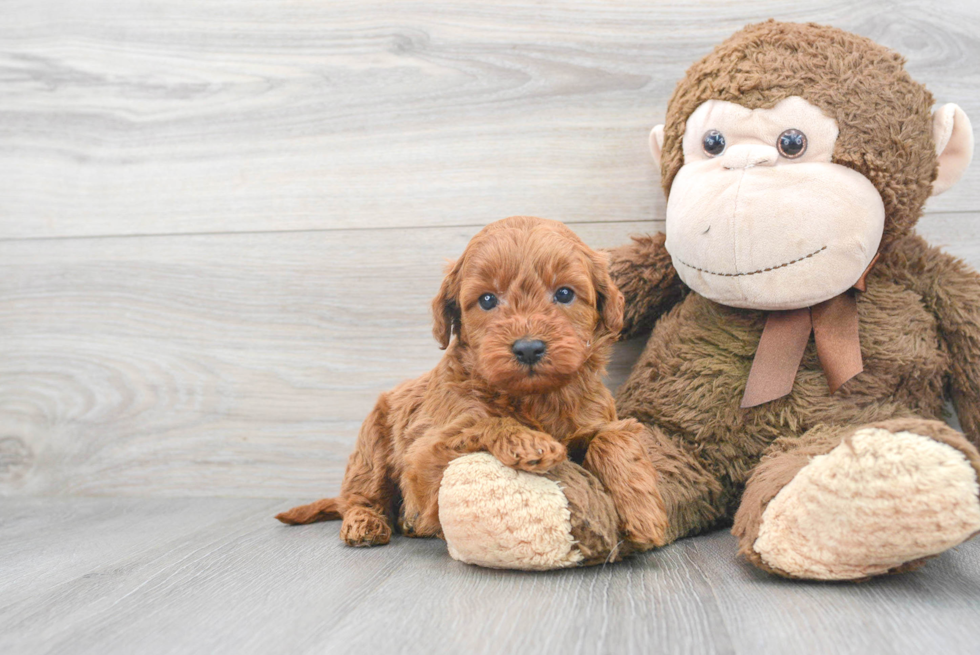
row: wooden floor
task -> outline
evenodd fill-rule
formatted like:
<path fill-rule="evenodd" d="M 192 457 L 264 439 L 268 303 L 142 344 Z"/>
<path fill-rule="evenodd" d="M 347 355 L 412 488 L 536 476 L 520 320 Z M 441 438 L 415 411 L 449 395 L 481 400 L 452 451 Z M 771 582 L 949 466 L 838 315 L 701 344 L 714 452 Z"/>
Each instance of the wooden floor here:
<path fill-rule="evenodd" d="M 339 547 L 336 523 L 286 530 L 269 517 L 292 502 L 335 493 L 357 429 L 379 392 L 429 369 L 441 354 L 430 334 L 429 306 L 443 267 L 482 225 L 511 214 L 533 214 L 564 220 L 594 247 L 612 246 L 663 227 L 664 198 L 645 144 L 683 70 L 740 26 L 768 18 L 829 23 L 870 37 L 905 54 L 911 74 L 929 87 L 939 103 L 956 102 L 980 124 L 980 5 L 974 0 L 669 0 L 347 2 L 334 0 L 8 0 L 0 11 L 0 653 L 301 653 L 305 652 L 510 653 L 969 653 L 980 653 L 980 543 L 975 540 L 914 574 L 857 585 L 800 584 L 775 579 L 739 563 L 727 532 L 699 537 L 615 566 L 547 574 L 493 572 L 451 562 L 441 542 L 397 539 L 390 547 L 360 552 Z M 980 165 L 973 166 L 957 187 L 928 203 L 919 231 L 980 267 Z M 608 383 L 615 388 L 643 345 L 620 344 Z"/>
<path fill-rule="evenodd" d="M 406 653 L 428 655 L 447 653 L 567 654 L 630 653 L 855 653 L 976 653 L 980 642 L 980 542 L 974 541 L 931 562 L 920 572 L 858 584 L 798 583 L 771 577 L 735 559 L 735 540 L 727 531 L 678 542 L 663 550 L 611 566 L 541 574 L 481 569 L 451 561 L 441 541 L 397 538 L 387 547 L 356 550 L 340 545 L 337 522 L 300 527 L 282 527 L 270 517 L 288 502 L 251 499 L 115 499 L 24 499 L 0 501 L 0 653 L 148 653 Z"/>

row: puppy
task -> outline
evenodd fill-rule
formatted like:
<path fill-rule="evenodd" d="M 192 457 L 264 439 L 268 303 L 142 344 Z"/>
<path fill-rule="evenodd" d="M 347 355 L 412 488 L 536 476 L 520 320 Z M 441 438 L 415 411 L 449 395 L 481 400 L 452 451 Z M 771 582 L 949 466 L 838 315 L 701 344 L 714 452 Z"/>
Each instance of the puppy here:
<path fill-rule="evenodd" d="M 296 524 L 343 518 L 340 538 L 352 547 L 388 544 L 395 515 L 403 533 L 409 536 L 442 536 L 438 516 L 438 491 L 444 470 L 455 457 L 486 450 L 506 466 L 530 472 L 544 472 L 567 458 L 570 450 L 603 484 L 618 509 L 621 533 L 640 550 L 664 543 L 665 514 L 656 484 L 656 472 L 643 450 L 644 428 L 635 421 L 617 421 L 614 399 L 602 382 L 611 346 L 622 327 L 624 300 L 609 277 L 605 260 L 561 223 L 532 217 L 512 217 L 488 225 L 475 236 L 457 261 L 450 265 L 433 304 L 434 336 L 446 353 L 433 371 L 382 394 L 361 429 L 349 460 L 340 496 L 297 507 L 276 516 L 283 523 Z"/>

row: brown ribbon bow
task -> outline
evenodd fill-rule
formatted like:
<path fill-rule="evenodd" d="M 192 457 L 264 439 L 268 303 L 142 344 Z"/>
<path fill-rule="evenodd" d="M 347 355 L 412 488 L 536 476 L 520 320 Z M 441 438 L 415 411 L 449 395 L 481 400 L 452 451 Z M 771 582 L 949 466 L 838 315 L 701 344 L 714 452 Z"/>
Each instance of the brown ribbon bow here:
<path fill-rule="evenodd" d="M 863 366 L 858 329 L 858 318 L 856 300 L 851 290 L 811 307 L 793 310 L 771 312 L 768 317 L 751 368 L 741 404 L 742 408 L 754 407 L 790 394 L 812 329 L 819 361 L 829 384 L 831 393 L 835 393 L 845 382 L 863 371 Z M 864 292 L 866 275 L 878 259 L 877 255 L 853 288 Z"/>

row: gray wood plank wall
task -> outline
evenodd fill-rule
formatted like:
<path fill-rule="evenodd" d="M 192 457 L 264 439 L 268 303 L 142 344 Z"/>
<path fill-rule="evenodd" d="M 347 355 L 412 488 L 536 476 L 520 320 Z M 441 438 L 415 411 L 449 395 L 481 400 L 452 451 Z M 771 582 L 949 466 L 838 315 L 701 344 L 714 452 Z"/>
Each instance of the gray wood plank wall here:
<path fill-rule="evenodd" d="M 646 134 L 663 116 L 668 96 L 687 66 L 740 26 L 770 17 L 828 23 L 866 35 L 907 55 L 910 70 L 942 102 L 956 102 L 980 122 L 980 9 L 974 0 L 737 2 L 423 2 L 419 3 L 209 1 L 9 0 L 0 17 L 0 495 L 111 495 L 305 497 L 335 490 L 358 425 L 380 391 L 430 368 L 440 354 L 429 333 L 428 309 L 444 260 L 456 255 L 480 225 L 521 212 L 565 220 L 594 246 L 615 246 L 632 233 L 659 229 L 664 210 L 658 175 L 646 151 Z M 955 189 L 929 203 L 921 231 L 975 265 L 980 264 L 980 166 L 975 166 Z M 638 345 L 623 344 L 610 384 L 620 381 Z"/>

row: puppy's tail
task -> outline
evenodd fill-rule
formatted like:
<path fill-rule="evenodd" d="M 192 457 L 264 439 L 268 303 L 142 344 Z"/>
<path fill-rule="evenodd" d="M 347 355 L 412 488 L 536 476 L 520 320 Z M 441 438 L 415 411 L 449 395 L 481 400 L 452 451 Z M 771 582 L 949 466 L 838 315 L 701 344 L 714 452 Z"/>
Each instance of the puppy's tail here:
<path fill-rule="evenodd" d="M 317 522 L 341 519 L 343 515 L 343 509 L 339 498 L 328 498 L 319 500 L 309 504 L 296 507 L 281 513 L 274 517 L 283 523 L 291 525 L 307 524 Z"/>

